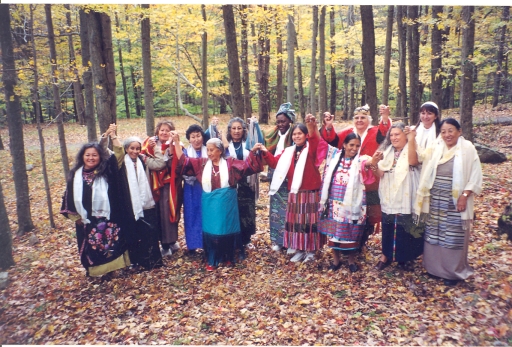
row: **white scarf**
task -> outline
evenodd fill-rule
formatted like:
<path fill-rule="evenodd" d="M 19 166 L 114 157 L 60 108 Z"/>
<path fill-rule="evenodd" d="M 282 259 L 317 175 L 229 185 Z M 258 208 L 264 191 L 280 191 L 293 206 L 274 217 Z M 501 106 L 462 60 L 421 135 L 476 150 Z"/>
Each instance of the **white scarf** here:
<path fill-rule="evenodd" d="M 289 132 L 291 127 L 289 127 L 287 131 L 283 134 L 278 130 L 278 134 L 279 138 L 274 155 L 278 155 L 284 150 L 285 146 L 286 138 Z"/>
<path fill-rule="evenodd" d="M 229 155 L 234 158 L 237 159 L 237 155 L 232 141 L 231 141 L 228 147 Z M 245 160 L 248 156 L 250 151 L 245 148 L 246 144 L 245 140 L 244 142 L 243 140 L 240 145 L 241 147 L 242 145 L 243 153 L 243 160 Z"/>
<path fill-rule="evenodd" d="M 211 179 L 213 167 L 213 164 L 211 160 L 208 160 L 203 170 L 202 177 L 202 183 L 203 191 L 208 193 L 212 191 L 212 184 Z M 227 162 L 224 158 L 220 158 L 219 167 L 219 171 L 221 184 L 221 188 L 229 187 L 229 175 Z"/>
<path fill-rule="evenodd" d="M 363 186 L 360 172 L 361 170 L 361 160 L 369 160 L 370 156 L 362 156 L 365 158 L 361 158 L 358 153 L 352 160 L 352 163 L 349 170 L 349 179 L 340 211 L 342 216 L 348 220 L 359 220 L 362 211 L 361 207 L 363 198 L 364 184 Z M 328 198 L 329 194 L 329 188 L 333 173 L 338 167 L 337 163 L 339 162 L 342 151 L 338 150 L 337 152 L 333 152 L 333 155 L 328 158 L 326 163 L 327 169 L 325 175 L 321 192 L 321 196 L 320 207 L 323 209 Z"/>
<path fill-rule="evenodd" d="M 416 129 L 416 135 L 415 139 L 418 146 L 422 150 L 426 149 L 428 145 L 432 145 L 436 139 L 436 127 L 433 123 L 429 129 L 425 128 L 422 122 L 421 122 L 419 126 Z"/>
<path fill-rule="evenodd" d="M 286 148 L 279 159 L 275 170 L 273 176 L 269 191 L 269 195 L 274 195 L 279 189 L 285 179 L 293 160 L 295 153 L 296 145 L 294 145 Z M 309 150 L 309 143 L 306 142 L 301 152 L 295 168 L 290 192 L 296 194 L 300 188 L 303 178 L 305 165 Z"/>
<path fill-rule="evenodd" d="M 105 217 L 110 220 L 110 205 L 108 197 L 108 184 L 104 177 L 96 177 L 93 182 L 92 187 L 92 216 L 97 217 Z M 87 212 L 82 203 L 83 195 L 83 179 L 82 175 L 83 171 L 83 165 L 75 173 L 73 183 L 73 198 L 76 210 L 81 217 L 84 224 L 88 224 L 91 222 L 88 218 Z"/>
<path fill-rule="evenodd" d="M 193 148 L 192 144 L 191 146 L 190 144 L 186 150 L 186 152 L 189 158 L 198 158 L 197 153 L 197 151 Z M 194 185 L 194 184 L 197 179 L 195 176 L 189 176 L 183 175 L 183 177 L 186 183 L 190 185 Z M 206 158 L 207 156 L 207 151 L 206 146 L 203 145 L 201 148 L 201 158 Z"/>
<path fill-rule="evenodd" d="M 391 205 L 395 200 L 396 194 L 409 172 L 408 149 L 407 143 L 402 150 L 397 161 L 396 165 L 394 169 L 394 180 L 390 187 L 387 187 L 391 193 L 389 196 L 382 198 L 390 200 L 382 203 L 382 205 Z M 386 172 L 391 170 L 394 160 L 395 154 L 394 148 L 391 144 L 386 149 L 383 154 L 384 159 L 378 163 L 378 168 L 382 171 Z"/>
<path fill-rule="evenodd" d="M 151 192 L 150 185 L 144 170 L 143 165 L 139 158 L 137 157 L 136 172 L 135 170 L 135 166 L 133 161 L 128 154 L 125 154 L 124 161 L 126 170 L 131 202 L 135 220 L 138 220 L 144 217 L 143 209 L 149 209 L 155 206 L 155 203 Z"/>

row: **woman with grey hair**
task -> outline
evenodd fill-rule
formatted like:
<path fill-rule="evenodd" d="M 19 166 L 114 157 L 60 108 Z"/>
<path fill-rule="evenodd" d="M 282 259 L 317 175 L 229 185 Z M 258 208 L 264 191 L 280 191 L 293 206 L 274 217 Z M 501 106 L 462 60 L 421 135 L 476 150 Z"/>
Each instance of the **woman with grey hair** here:
<path fill-rule="evenodd" d="M 406 271 L 413 271 L 414 266 L 413 261 L 422 254 L 423 248 L 422 228 L 417 227 L 413 222 L 412 215 L 412 208 L 415 195 L 414 187 L 416 187 L 415 176 L 411 168 L 419 164 L 416 152 L 409 152 L 408 141 L 414 141 L 414 135 L 411 131 L 408 136 L 404 133 L 405 123 L 399 122 L 393 124 L 388 132 L 384 141 L 375 153 L 372 160 L 379 164 L 370 166 L 375 175 L 380 177 L 379 194 L 382 211 L 382 254 L 376 268 L 380 271 L 395 261 Z"/>
<path fill-rule="evenodd" d="M 156 205 L 151 192 L 149 181 L 149 170 L 160 170 L 166 167 L 166 163 L 161 153 L 157 153 L 154 158 L 141 154 L 142 140 L 137 137 L 129 137 L 121 144 L 117 136 L 113 136 L 117 127 L 113 124 L 109 128 L 113 146 L 113 150 L 118 164 L 118 182 L 123 196 L 125 215 L 121 226 L 128 236 L 130 260 L 132 264 L 142 266 L 146 271 L 163 265 L 158 243 L 160 230 Z"/>
<path fill-rule="evenodd" d="M 206 271 L 213 271 L 221 263 L 231 267 L 235 261 L 235 251 L 240 243 L 241 229 L 237 199 L 237 192 L 236 187 L 238 183 L 248 176 L 262 171 L 262 162 L 259 154 L 254 153 L 260 148 L 260 144 L 255 145 L 244 161 L 231 157 L 226 157 L 222 140 L 215 138 L 208 140 L 206 144 L 208 158 L 193 158 L 184 156 L 179 141 L 178 133 L 173 133 L 173 140 L 175 144 L 175 154 L 179 160 L 176 172 L 181 175 L 194 176 L 202 185 L 203 192 L 201 200 L 203 236 L 203 243 L 207 264 Z"/>

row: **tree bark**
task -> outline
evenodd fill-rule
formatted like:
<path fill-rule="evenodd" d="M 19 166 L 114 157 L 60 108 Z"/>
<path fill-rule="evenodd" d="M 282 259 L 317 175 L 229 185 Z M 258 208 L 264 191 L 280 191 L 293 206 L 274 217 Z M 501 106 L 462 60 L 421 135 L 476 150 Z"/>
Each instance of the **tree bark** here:
<path fill-rule="evenodd" d="M 409 85 L 410 93 L 409 91 L 410 102 L 409 117 L 411 124 L 416 124 L 419 118 L 420 98 L 419 64 L 419 47 L 420 43 L 418 17 L 418 6 L 407 6 L 408 16 L 408 20 L 413 23 L 407 26 L 408 55 L 409 67 Z"/>
<path fill-rule="evenodd" d="M 296 43 L 296 37 L 294 21 L 294 17 L 288 14 L 287 37 L 286 45 L 287 47 L 287 63 L 288 67 L 287 74 L 287 101 L 293 104 L 295 101 L 295 52 L 294 48 Z"/>
<path fill-rule="evenodd" d="M 208 75 L 207 66 L 208 59 L 207 42 L 207 32 L 205 29 L 201 37 L 202 43 L 201 70 L 202 68 L 202 116 L 203 114 L 202 123 L 203 129 L 207 129 L 209 125 L 208 102 L 208 81 L 207 77 Z M 206 25 L 207 19 L 205 5 L 201 4 L 201 10 L 202 18 Z"/>
<path fill-rule="evenodd" d="M 24 147 L 23 126 L 23 122 L 21 116 L 21 106 L 19 96 L 15 94 L 17 75 L 14 58 L 13 41 L 11 34 L 10 16 L 8 4 L 0 4 L 0 44 L 2 56 L 2 79 L 6 105 L 10 144 L 10 151 L 12 159 L 12 171 L 16 195 L 16 209 L 18 221 L 18 234 L 21 235 L 33 229 L 33 223 L 31 218 L 29 190 Z M 3 205 L 0 201 L 0 206 Z"/>
<path fill-rule="evenodd" d="M 269 83 L 269 69 L 268 65 L 269 49 L 268 28 L 267 23 L 261 23 L 259 27 L 258 40 L 258 64 L 257 79 L 259 87 L 258 95 L 259 97 L 259 122 L 263 124 L 268 124 L 270 108 L 270 99 L 268 87 Z M 266 6 L 263 6 L 263 10 L 266 10 Z"/>
<path fill-rule="evenodd" d="M 431 35 L 431 49 L 432 53 L 431 64 L 431 100 L 437 104 L 439 108 L 439 117 L 441 117 L 441 112 L 443 104 L 442 101 L 442 89 L 443 79 L 441 75 L 442 65 L 442 30 L 439 29 L 438 24 L 440 21 L 439 16 L 443 11 L 443 6 L 432 6 L 432 18 L 435 22 L 432 28 Z"/>
<path fill-rule="evenodd" d="M 149 13 L 146 13 L 141 22 L 142 59 L 144 86 L 144 105 L 146 121 L 146 133 L 149 137 L 154 133 L 155 123 L 154 116 L 153 93 L 151 55 L 151 49 L 150 22 Z M 141 8 L 149 10 L 150 4 L 142 4 Z"/>
<path fill-rule="evenodd" d="M 390 72 L 391 50 L 391 46 L 393 33 L 394 11 L 394 5 L 388 5 L 387 20 L 386 37 L 385 46 L 384 69 L 383 79 L 382 102 L 383 104 L 388 105 L 389 101 L 389 80 Z"/>
<path fill-rule="evenodd" d="M 337 88 L 337 81 L 336 70 L 335 65 L 331 63 L 330 66 L 330 93 L 329 112 L 334 116 L 336 112 Z M 335 34 L 335 12 L 333 7 L 329 12 L 330 30 L 330 37 L 331 57 L 335 56 L 336 51 L 335 38 L 334 40 Z"/>
<path fill-rule="evenodd" d="M 326 9 L 326 5 L 322 5 L 320 10 L 319 27 L 319 67 L 319 93 L 318 104 L 320 118 L 328 109 L 327 106 L 327 84 L 325 62 L 326 57 L 325 42 L 325 29 Z"/>
<path fill-rule="evenodd" d="M 241 54 L 242 76 L 242 80 L 244 104 L 244 119 L 249 119 L 252 115 L 252 108 L 250 91 L 249 66 L 248 58 L 249 53 L 248 48 L 247 17 L 247 5 L 240 5 L 241 29 Z"/>
<path fill-rule="evenodd" d="M 318 26 L 318 5 L 313 5 L 313 19 L 311 53 L 311 72 L 310 77 L 309 100 L 310 106 L 309 111 L 312 115 L 316 116 L 316 95 L 315 91 L 316 87 L 316 66 L 317 68 L 316 59 L 317 44 Z"/>
<path fill-rule="evenodd" d="M 304 121 L 306 113 L 306 98 L 304 94 L 303 81 L 302 71 L 301 60 L 300 56 L 297 55 L 297 81 L 298 85 L 299 103 L 300 114 L 303 121 Z"/>
<path fill-rule="evenodd" d="M 503 74 L 504 48 L 506 39 L 507 25 L 509 20 L 510 10 L 510 6 L 503 6 L 502 15 L 501 19 L 502 25 L 500 29 L 500 36 L 498 44 L 498 50 L 496 56 L 497 67 L 496 68 L 496 73 L 494 77 L 494 82 L 493 97 L 492 106 L 496 107 L 499 101 L 500 92 L 501 88 L 501 82 Z"/>
<path fill-rule="evenodd" d="M 276 109 L 283 103 L 283 96 L 284 92 L 283 83 L 283 57 L 282 59 L 283 52 L 282 33 L 280 27 L 278 26 L 277 13 L 275 13 L 274 18 L 275 22 L 276 38 L 277 65 L 276 68 Z"/>
<path fill-rule="evenodd" d="M 229 88 L 231 96 L 231 105 L 234 118 L 235 117 L 239 117 L 243 118 L 244 110 L 244 100 L 242 96 L 242 92 L 240 77 L 240 72 L 236 30 L 232 5 L 222 5 L 222 9 L 225 33 L 226 41 L 226 46 L 228 58 L 229 84 Z"/>
<path fill-rule="evenodd" d="M 50 51 L 50 57 L 51 63 L 53 96 L 55 112 L 56 116 L 55 121 L 57 125 L 59 142 L 65 179 L 67 179 L 69 172 L 69 164 L 63 121 L 64 114 L 61 107 L 61 103 L 59 86 L 57 64 L 57 58 L 54 35 L 54 31 L 51 10 L 51 5 L 47 4 L 46 3 L 45 8 L 46 19 L 48 31 L 48 40 Z"/>
<path fill-rule="evenodd" d="M 130 74 L 131 83 L 133 91 L 135 103 L 136 116 L 140 118 L 142 117 L 141 104 L 141 94 L 142 94 L 139 86 L 137 86 L 137 80 L 136 78 L 134 69 L 132 65 L 129 66 Z M 129 38 L 127 41 L 128 53 L 131 53 L 131 41 Z"/>
<path fill-rule="evenodd" d="M 472 17 L 474 12 L 474 6 L 463 6 L 462 11 L 462 20 L 465 25 L 462 29 L 462 42 L 461 63 L 462 71 L 460 91 L 460 112 L 462 131 L 466 140 L 473 141 L 473 134 L 472 111 L 474 103 L 473 84 L 473 62 L 469 59 L 473 56 L 474 50 L 475 21 Z"/>
<path fill-rule="evenodd" d="M 406 31 L 405 26 L 403 22 L 405 7 L 401 5 L 397 5 L 397 24 L 398 32 L 399 54 L 399 74 L 398 81 L 400 98 L 396 102 L 400 104 L 396 106 L 399 111 L 396 115 L 400 118 L 405 118 L 407 114 L 407 98 L 406 75 Z"/>
<path fill-rule="evenodd" d="M 118 50 L 118 56 L 120 68 L 121 80 L 122 80 L 123 92 L 125 108 L 125 112 L 127 119 L 130 119 L 130 112 L 128 95 L 126 79 L 123 62 L 123 60 L 121 42 L 120 40 L 117 40 Z M 120 28 L 120 24 L 118 15 L 116 12 L 115 16 L 116 24 L 116 32 L 120 33 L 119 32 Z"/>
<path fill-rule="evenodd" d="M 12 238 L 8 216 L 5 205 L 2 186 L 0 181 L 0 269 L 4 270 L 11 266 L 15 265 L 12 252 Z"/>
<path fill-rule="evenodd" d="M 37 53 L 34 37 L 31 41 L 32 45 L 32 54 L 34 78 L 32 93 L 33 102 L 36 108 L 34 108 L 38 134 L 40 145 L 40 151 L 43 177 L 45 188 L 50 226 L 50 227 L 55 228 L 55 224 L 53 216 L 53 212 L 51 195 L 46 163 L 45 146 L 43 132 L 41 125 L 41 111 L 38 93 L 38 82 L 39 74 L 38 76 Z M 34 26 L 34 18 L 33 14 L 35 5 L 30 5 L 30 32 L 34 34 L 33 24 Z M 70 15 L 68 21 L 68 26 L 70 26 Z M 70 53 L 73 46 L 71 42 L 70 47 Z M 73 64 L 74 62 L 74 52 L 73 54 Z"/>
<path fill-rule="evenodd" d="M 80 36 L 82 52 L 82 64 L 84 71 L 82 76 L 84 83 L 85 105 L 85 119 L 87 131 L 88 142 L 93 142 L 97 140 L 96 123 L 93 86 L 92 76 L 92 72 L 89 66 L 90 56 L 88 24 L 88 16 L 83 9 L 79 9 L 80 25 Z"/>
<path fill-rule="evenodd" d="M 373 14 L 373 7 L 370 5 L 360 5 L 362 25 L 362 36 L 363 40 L 362 45 L 362 62 L 366 89 L 366 100 L 370 108 L 370 114 L 373 115 L 378 115 L 378 108 L 375 69 L 375 38 Z M 374 125 L 378 125 L 378 117 L 375 116 L 372 122 Z"/>

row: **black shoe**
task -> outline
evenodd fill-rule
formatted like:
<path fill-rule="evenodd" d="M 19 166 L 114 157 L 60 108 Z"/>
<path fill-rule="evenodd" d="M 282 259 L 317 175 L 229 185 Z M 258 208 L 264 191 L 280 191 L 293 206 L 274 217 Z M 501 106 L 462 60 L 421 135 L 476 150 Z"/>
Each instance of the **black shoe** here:
<path fill-rule="evenodd" d="M 349 264 L 349 270 L 353 273 L 358 271 L 358 267 L 355 263 L 353 264 Z"/>
<path fill-rule="evenodd" d="M 412 261 L 409 261 L 405 262 L 399 262 L 398 265 L 403 271 L 413 272 L 414 270 L 414 263 Z"/>
<path fill-rule="evenodd" d="M 329 270 L 336 271 L 340 269 L 338 268 L 340 268 L 342 264 L 341 261 L 338 264 L 338 265 L 331 264 L 328 269 Z"/>
<path fill-rule="evenodd" d="M 383 262 L 379 260 L 379 262 L 377 264 L 375 268 L 380 271 L 386 268 L 387 267 L 392 263 L 390 262 L 392 261 L 388 260 L 385 262 Z"/>
<path fill-rule="evenodd" d="M 445 279 L 443 280 L 444 284 L 444 285 L 449 286 L 456 286 L 458 284 L 459 280 L 455 280 Z"/>

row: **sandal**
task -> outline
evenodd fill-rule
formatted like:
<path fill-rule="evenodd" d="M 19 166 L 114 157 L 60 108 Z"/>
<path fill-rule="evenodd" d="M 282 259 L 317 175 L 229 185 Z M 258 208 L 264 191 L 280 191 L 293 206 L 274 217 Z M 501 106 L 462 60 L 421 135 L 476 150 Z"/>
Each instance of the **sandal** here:
<path fill-rule="evenodd" d="M 353 264 L 349 264 L 349 269 L 352 273 L 357 272 L 359 268 L 358 267 L 354 262 Z"/>
<path fill-rule="evenodd" d="M 392 263 L 390 262 L 392 261 L 388 260 L 385 262 L 383 262 L 379 260 L 379 262 L 377 264 L 375 268 L 380 271 L 386 268 L 387 267 Z"/>
<path fill-rule="evenodd" d="M 328 270 L 336 271 L 340 269 L 338 268 L 340 268 L 342 264 L 341 261 L 337 264 L 339 265 L 331 264 L 328 268 Z"/>

